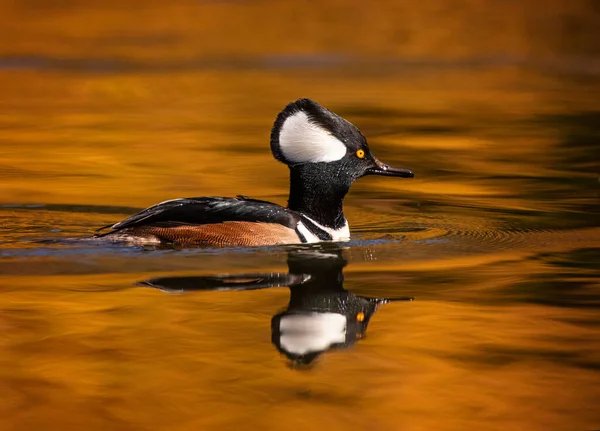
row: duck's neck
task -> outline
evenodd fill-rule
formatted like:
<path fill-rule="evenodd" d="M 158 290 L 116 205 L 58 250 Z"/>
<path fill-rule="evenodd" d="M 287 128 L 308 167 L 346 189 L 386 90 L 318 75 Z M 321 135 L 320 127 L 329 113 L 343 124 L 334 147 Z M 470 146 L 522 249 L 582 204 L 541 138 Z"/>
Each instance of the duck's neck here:
<path fill-rule="evenodd" d="M 343 200 L 350 187 L 339 182 L 337 178 L 331 178 L 331 173 L 326 172 L 321 164 L 307 164 L 298 166 L 290 167 L 290 190 L 288 208 L 302 213 L 323 226 L 336 230 L 346 226 L 346 220 L 343 211 Z"/>

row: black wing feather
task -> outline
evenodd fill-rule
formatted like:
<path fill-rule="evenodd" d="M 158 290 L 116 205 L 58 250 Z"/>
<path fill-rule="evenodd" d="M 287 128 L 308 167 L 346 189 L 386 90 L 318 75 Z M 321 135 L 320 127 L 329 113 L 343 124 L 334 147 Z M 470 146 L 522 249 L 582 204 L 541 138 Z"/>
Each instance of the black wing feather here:
<path fill-rule="evenodd" d="M 296 213 L 279 205 L 265 201 L 241 197 L 235 198 L 213 197 L 196 197 L 177 199 L 163 202 L 148 208 L 128 218 L 113 225 L 104 226 L 112 228 L 113 232 L 127 228 L 151 225 L 156 226 L 198 225 L 234 221 L 277 223 L 295 230 L 300 218 Z"/>

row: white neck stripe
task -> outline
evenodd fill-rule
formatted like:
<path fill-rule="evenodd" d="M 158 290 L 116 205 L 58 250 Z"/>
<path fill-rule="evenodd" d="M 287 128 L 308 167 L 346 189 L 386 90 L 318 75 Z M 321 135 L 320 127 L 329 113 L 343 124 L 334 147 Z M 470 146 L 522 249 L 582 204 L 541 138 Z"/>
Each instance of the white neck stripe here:
<path fill-rule="evenodd" d="M 321 241 L 318 237 L 314 234 L 300 221 L 297 226 L 298 231 L 302 234 L 306 243 L 315 243 Z"/>
<path fill-rule="evenodd" d="M 346 219 L 344 219 L 344 224 L 341 228 L 337 229 L 333 229 L 322 225 L 306 215 L 307 214 L 302 214 L 303 218 L 304 217 L 315 225 L 322 230 L 326 232 L 331 236 L 333 241 L 337 241 L 348 240 L 350 239 L 350 232 L 348 223 Z M 310 234 L 314 237 L 315 235 Z"/>

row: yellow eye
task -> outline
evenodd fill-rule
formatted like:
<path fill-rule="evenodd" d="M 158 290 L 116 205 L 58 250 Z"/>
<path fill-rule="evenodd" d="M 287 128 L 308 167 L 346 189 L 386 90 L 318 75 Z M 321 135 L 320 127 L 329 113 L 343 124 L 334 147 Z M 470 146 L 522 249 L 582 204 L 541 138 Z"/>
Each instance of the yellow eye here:
<path fill-rule="evenodd" d="M 360 149 L 356 152 L 357 157 L 362 159 L 363 157 L 364 159 L 365 154 L 364 150 Z"/>
<path fill-rule="evenodd" d="M 365 314 L 363 312 L 359 312 L 356 316 L 356 320 L 359 322 L 363 322 L 365 318 Z"/>

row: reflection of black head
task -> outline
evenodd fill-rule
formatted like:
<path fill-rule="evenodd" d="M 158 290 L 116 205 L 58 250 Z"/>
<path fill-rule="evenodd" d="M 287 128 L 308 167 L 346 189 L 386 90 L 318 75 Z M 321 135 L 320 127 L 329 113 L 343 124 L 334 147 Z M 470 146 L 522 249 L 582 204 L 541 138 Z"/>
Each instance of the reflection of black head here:
<path fill-rule="evenodd" d="M 343 289 L 343 279 L 342 269 L 347 264 L 340 249 L 321 253 L 290 253 L 288 260 L 290 274 L 299 273 L 309 274 L 310 278 L 302 284 L 290 287 L 290 300 L 287 309 L 272 318 L 272 342 L 280 352 L 299 365 L 308 365 L 321 354 L 332 348 L 348 348 L 364 335 L 371 317 L 378 307 L 387 300 L 361 297 Z"/>

